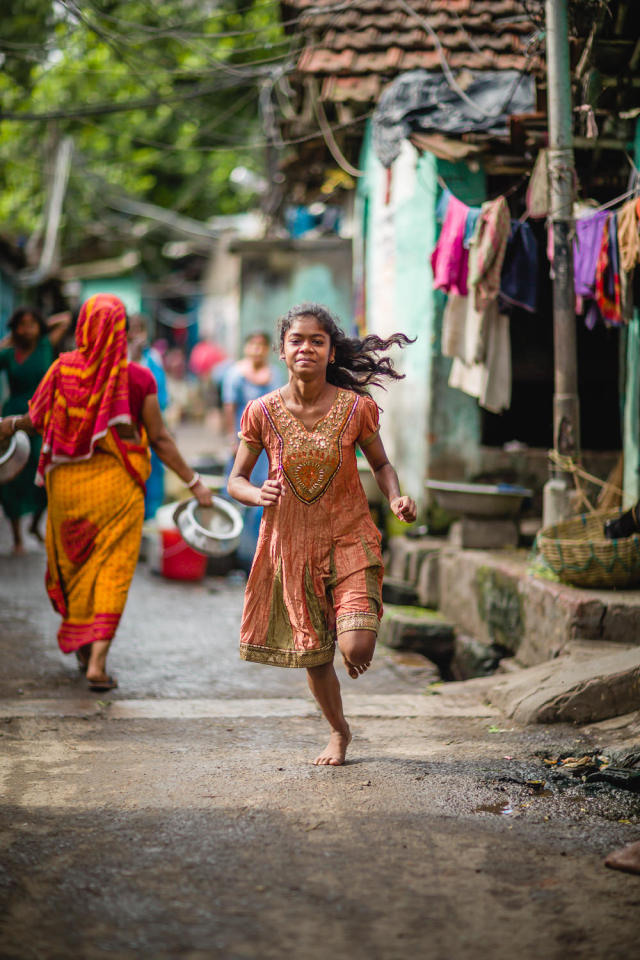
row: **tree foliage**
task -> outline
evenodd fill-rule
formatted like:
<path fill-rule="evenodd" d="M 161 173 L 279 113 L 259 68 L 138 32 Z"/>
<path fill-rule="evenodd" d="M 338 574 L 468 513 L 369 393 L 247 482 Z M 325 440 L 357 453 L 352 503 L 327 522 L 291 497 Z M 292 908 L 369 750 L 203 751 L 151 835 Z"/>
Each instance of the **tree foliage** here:
<path fill-rule="evenodd" d="M 0 82 L 0 230 L 15 236 L 28 236 L 41 225 L 55 148 L 63 136 L 73 137 L 74 157 L 65 203 L 63 241 L 68 251 L 81 246 L 87 233 L 112 230 L 119 220 L 111 201 L 123 195 L 149 201 L 201 220 L 245 208 L 250 198 L 230 181 L 231 170 L 240 164 L 258 171 L 262 166 L 264 134 L 257 105 L 261 85 L 271 83 L 290 55 L 290 41 L 285 39 L 278 18 L 279 4 L 271 0 L 220 2 L 213 0 L 61 0 L 6 0 L 0 7 L 0 55 L 4 62 Z"/>

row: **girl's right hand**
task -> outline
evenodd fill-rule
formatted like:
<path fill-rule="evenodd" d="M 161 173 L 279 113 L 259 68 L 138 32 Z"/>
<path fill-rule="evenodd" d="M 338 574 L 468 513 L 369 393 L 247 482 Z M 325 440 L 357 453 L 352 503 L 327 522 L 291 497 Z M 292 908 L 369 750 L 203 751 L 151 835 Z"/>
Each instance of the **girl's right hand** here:
<path fill-rule="evenodd" d="M 264 507 L 277 504 L 285 489 L 283 481 L 274 479 L 267 479 L 260 489 L 260 501 L 259 505 Z"/>

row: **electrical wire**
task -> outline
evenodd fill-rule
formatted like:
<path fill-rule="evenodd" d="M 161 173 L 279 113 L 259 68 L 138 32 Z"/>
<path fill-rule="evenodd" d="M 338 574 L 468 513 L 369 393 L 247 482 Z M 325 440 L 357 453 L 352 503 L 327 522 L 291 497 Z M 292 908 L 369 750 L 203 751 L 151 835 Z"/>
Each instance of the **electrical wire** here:
<path fill-rule="evenodd" d="M 352 165 L 343 154 L 334 136 L 327 119 L 323 105 L 314 88 L 313 97 L 314 109 L 322 134 L 328 149 L 336 162 L 342 170 L 351 176 L 359 178 L 365 175 L 365 172 Z"/>

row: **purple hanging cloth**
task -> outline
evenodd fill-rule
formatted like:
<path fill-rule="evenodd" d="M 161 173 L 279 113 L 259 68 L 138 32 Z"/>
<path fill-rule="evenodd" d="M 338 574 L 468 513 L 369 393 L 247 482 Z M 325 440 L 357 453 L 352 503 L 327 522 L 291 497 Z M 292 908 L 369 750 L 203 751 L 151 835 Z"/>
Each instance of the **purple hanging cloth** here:
<path fill-rule="evenodd" d="M 601 315 L 595 300 L 595 286 L 597 262 L 602 243 L 603 230 L 607 221 L 608 211 L 604 210 L 580 219 L 576 223 L 576 234 L 573 245 L 574 261 L 574 288 L 577 299 L 576 308 L 579 313 L 585 308 L 585 324 L 592 330 Z"/>

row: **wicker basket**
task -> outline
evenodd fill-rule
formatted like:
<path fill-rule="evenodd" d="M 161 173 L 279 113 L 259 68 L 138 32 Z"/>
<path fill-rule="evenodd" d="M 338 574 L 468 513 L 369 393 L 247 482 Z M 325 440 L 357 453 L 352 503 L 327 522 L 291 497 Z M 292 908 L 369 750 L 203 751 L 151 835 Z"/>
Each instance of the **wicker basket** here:
<path fill-rule="evenodd" d="M 593 588 L 616 588 L 629 587 L 640 583 L 640 536 L 636 535 L 627 538 L 615 540 L 604 539 L 604 521 L 620 516 L 620 511 L 608 511 L 583 515 L 543 529 L 538 534 L 537 545 L 547 564 L 562 581 L 578 586 Z"/>

